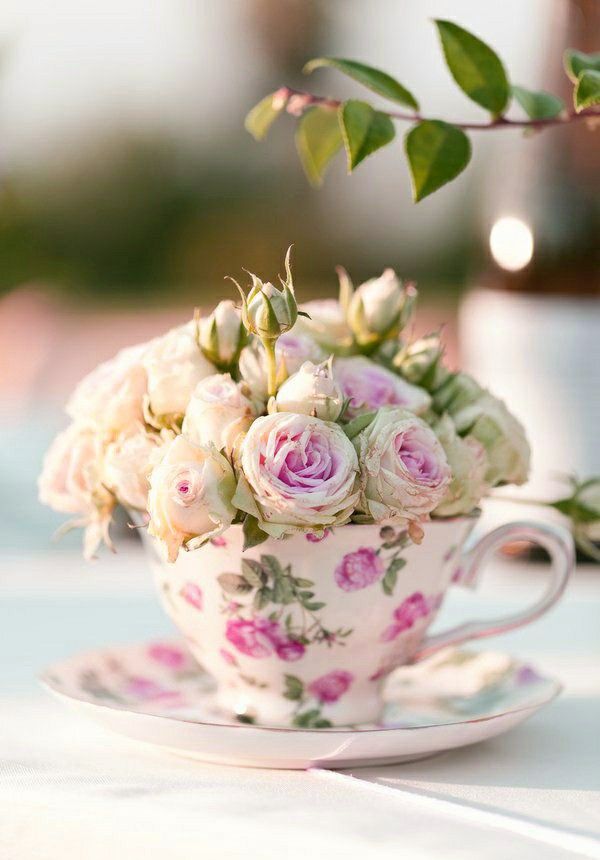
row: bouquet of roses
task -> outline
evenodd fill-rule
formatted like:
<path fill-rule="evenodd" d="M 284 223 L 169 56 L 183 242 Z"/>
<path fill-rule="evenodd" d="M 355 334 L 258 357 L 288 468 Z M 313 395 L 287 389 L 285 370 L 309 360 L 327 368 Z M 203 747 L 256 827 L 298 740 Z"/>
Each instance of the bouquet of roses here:
<path fill-rule="evenodd" d="M 46 456 L 39 484 L 41 501 L 74 517 L 66 526 L 85 526 L 85 555 L 91 557 L 103 539 L 110 547 L 109 525 L 116 505 L 141 513 L 150 534 L 163 543 L 169 560 L 216 537 L 233 523 L 243 523 L 246 547 L 299 532 L 315 536 L 348 523 L 399 523 L 417 544 L 423 535 L 421 524 L 431 517 L 450 517 L 470 513 L 493 486 L 526 481 L 530 455 L 523 428 L 502 402 L 466 374 L 447 370 L 437 333 L 412 342 L 403 337 L 418 295 L 413 285 L 404 285 L 391 269 L 354 289 L 347 272 L 339 268 L 340 300 L 319 300 L 297 306 L 288 252 L 280 288 L 253 275 L 248 295 L 240 288 L 241 306 L 222 300 L 208 317 L 198 317 L 154 340 L 119 352 L 81 381 L 66 405 L 72 423 L 56 438 Z"/>

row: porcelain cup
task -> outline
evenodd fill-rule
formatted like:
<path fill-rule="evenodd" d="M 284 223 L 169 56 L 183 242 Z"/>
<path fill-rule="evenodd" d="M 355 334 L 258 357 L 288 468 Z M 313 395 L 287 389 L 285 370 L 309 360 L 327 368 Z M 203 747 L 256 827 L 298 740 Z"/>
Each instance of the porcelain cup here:
<path fill-rule="evenodd" d="M 550 608 L 561 595 L 574 562 L 573 541 L 568 531 L 549 524 L 517 522 L 504 525 L 474 541 L 467 542 L 478 515 L 426 522 L 421 545 L 411 543 L 403 526 L 346 525 L 328 533 L 320 540 L 301 534 L 282 540 L 271 540 L 243 552 L 242 526 L 231 526 L 224 535 L 194 552 L 181 552 L 173 565 L 160 558 L 155 542 L 146 536 L 164 608 L 183 634 L 194 656 L 216 678 L 218 706 L 242 721 L 290 727 L 323 728 L 376 722 L 382 708 L 382 685 L 386 675 L 395 668 L 427 656 L 444 647 L 495 634 L 528 624 Z M 552 563 L 543 597 L 522 612 L 496 620 L 474 621 L 432 636 L 428 631 L 452 582 L 473 586 L 488 556 L 507 543 L 530 540 L 548 550 Z"/>

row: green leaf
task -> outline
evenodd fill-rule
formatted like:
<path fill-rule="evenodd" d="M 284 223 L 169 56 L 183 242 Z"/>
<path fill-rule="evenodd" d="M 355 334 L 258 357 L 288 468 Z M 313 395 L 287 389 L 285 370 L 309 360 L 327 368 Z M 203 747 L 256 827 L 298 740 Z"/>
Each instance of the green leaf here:
<path fill-rule="evenodd" d="M 500 115 L 508 104 L 510 89 L 508 79 L 502 62 L 495 52 L 485 43 L 471 33 L 450 21 L 444 20 L 436 20 L 446 62 L 455 81 L 467 96 L 496 116 Z"/>
<path fill-rule="evenodd" d="M 373 421 L 377 413 L 374 411 L 364 413 L 356 417 L 345 425 L 344 424 L 343 429 L 349 439 L 352 440 Z"/>
<path fill-rule="evenodd" d="M 314 581 L 298 577 L 294 581 L 295 585 L 301 588 L 310 588 L 314 585 Z"/>
<path fill-rule="evenodd" d="M 243 551 L 263 543 L 269 536 L 258 526 L 258 520 L 254 517 L 247 515 L 243 525 L 243 532 L 244 538 Z"/>
<path fill-rule="evenodd" d="M 298 677 L 287 674 L 284 676 L 285 682 L 285 689 L 283 694 L 285 698 L 294 701 L 300 700 L 303 696 L 304 688 L 303 682 Z"/>
<path fill-rule="evenodd" d="M 412 181 L 414 202 L 420 201 L 452 180 L 462 172 L 469 162 L 471 155 L 471 146 L 468 137 L 457 127 L 439 120 L 428 120 L 419 123 L 405 136 L 405 150 L 409 163 Z"/>
<path fill-rule="evenodd" d="M 592 70 L 600 71 L 600 52 L 589 54 L 573 49 L 568 49 L 564 52 L 563 59 L 564 67 L 567 74 L 573 83 L 577 83 L 582 72 L 589 69 Z"/>
<path fill-rule="evenodd" d="M 317 611 L 325 607 L 327 603 L 321 602 L 315 602 L 303 601 L 303 607 L 310 611 Z"/>
<path fill-rule="evenodd" d="M 397 581 L 397 572 L 390 568 L 386 573 L 382 581 L 382 586 L 383 590 L 386 595 L 391 596 Z"/>
<path fill-rule="evenodd" d="M 564 105 L 561 99 L 554 95 L 543 91 L 532 91 L 516 85 L 513 85 L 511 89 L 515 98 L 528 116 L 532 119 L 549 119 L 558 116 L 563 109 Z"/>
<path fill-rule="evenodd" d="M 274 121 L 284 109 L 286 104 L 286 99 L 277 98 L 278 93 L 271 93 L 260 101 L 257 105 L 252 108 L 246 116 L 244 124 L 247 131 L 258 141 L 264 139 Z"/>
<path fill-rule="evenodd" d="M 234 573 L 222 573 L 217 579 L 224 592 L 231 594 L 244 594 L 249 592 L 252 587 L 242 576 Z"/>
<path fill-rule="evenodd" d="M 281 577 L 284 573 L 278 560 L 275 556 L 269 554 L 261 555 L 261 563 L 264 569 L 271 573 L 274 578 Z"/>
<path fill-rule="evenodd" d="M 299 121 L 296 133 L 296 144 L 298 153 L 305 172 L 310 183 L 317 186 L 321 185 L 326 168 L 331 160 L 342 146 L 343 141 L 336 111 L 328 108 L 314 107 L 305 113 Z"/>
<path fill-rule="evenodd" d="M 574 92 L 574 102 L 575 108 L 578 113 L 587 108 L 595 105 L 600 104 L 600 71 L 588 69 L 582 72 L 580 76 Z"/>
<path fill-rule="evenodd" d="M 242 557 L 241 566 L 242 576 L 249 585 L 253 587 L 261 587 L 263 583 L 261 576 L 262 568 L 256 561 L 249 559 L 243 559 Z"/>
<path fill-rule="evenodd" d="M 376 93 L 388 99 L 417 110 L 419 106 L 413 94 L 387 73 L 380 70 L 352 60 L 325 57 L 311 60 L 305 66 L 303 70 L 307 74 L 321 67 L 329 67 L 337 69 Z"/>
<path fill-rule="evenodd" d="M 395 135 L 395 131 L 393 123 L 389 116 L 373 109 L 368 103 L 356 100 L 349 100 L 339 107 L 339 119 L 344 143 L 347 155 L 348 172 L 352 172 L 355 167 L 370 154 L 392 141 Z"/>

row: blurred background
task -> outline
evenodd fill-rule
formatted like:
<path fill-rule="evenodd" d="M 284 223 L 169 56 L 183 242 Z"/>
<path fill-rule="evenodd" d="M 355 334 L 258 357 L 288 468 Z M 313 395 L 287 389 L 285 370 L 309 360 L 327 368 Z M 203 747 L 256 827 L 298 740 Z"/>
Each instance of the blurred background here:
<path fill-rule="evenodd" d="M 295 153 L 292 118 L 282 118 L 260 146 L 243 129 L 244 114 L 261 97 L 284 83 L 342 97 L 361 90 L 333 72 L 319 71 L 307 82 L 299 72 L 307 58 L 323 55 L 347 56 L 384 68 L 417 93 L 427 115 L 461 120 L 482 118 L 481 111 L 460 92 L 445 69 L 431 17 L 450 18 L 490 42 L 504 60 L 513 81 L 533 89 L 544 88 L 568 99 L 571 88 L 561 68 L 564 48 L 600 49 L 600 4 L 594 0 L 509 0 L 497 5 L 468 0 L 170 0 L 104 0 L 99 4 L 80 0 L 2 0 L 0 20 L 0 543 L 10 559 L 78 550 L 78 538 L 68 537 L 58 550 L 49 541 L 61 518 L 37 504 L 35 481 L 46 445 L 65 421 L 61 407 L 75 381 L 122 346 L 152 337 L 232 292 L 223 275 L 241 276 L 243 266 L 268 279 L 280 272 L 285 248 L 295 242 L 295 282 L 300 299 L 336 294 L 335 264 L 344 264 L 357 283 L 389 266 L 418 282 L 421 295 L 417 335 L 445 323 L 450 362 L 468 367 L 505 399 L 527 426 L 534 446 L 534 488 L 539 492 L 551 492 L 556 471 L 600 472 L 597 429 L 600 424 L 600 135 L 580 123 L 525 139 L 518 131 L 473 134 L 474 158 L 467 172 L 450 186 L 415 207 L 399 139 L 348 178 L 340 155 L 319 192 L 308 187 Z"/>

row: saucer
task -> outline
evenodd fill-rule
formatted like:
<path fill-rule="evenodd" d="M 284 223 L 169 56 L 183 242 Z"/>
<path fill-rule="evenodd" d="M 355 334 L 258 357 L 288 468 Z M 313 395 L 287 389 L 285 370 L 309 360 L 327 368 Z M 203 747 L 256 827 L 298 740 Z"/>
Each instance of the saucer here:
<path fill-rule="evenodd" d="M 162 641 L 104 648 L 74 656 L 51 666 L 40 676 L 44 686 L 62 700 L 120 734 L 207 762 L 271 768 L 345 768 L 411 761 L 492 738 L 521 723 L 558 695 L 562 687 L 557 680 L 540 675 L 535 669 L 501 652 L 448 649 L 423 662 L 396 670 L 388 678 L 384 692 L 385 703 L 379 723 L 327 729 L 280 728 L 242 723 L 219 710 L 214 699 L 214 681 L 193 659 L 181 641 Z"/>

